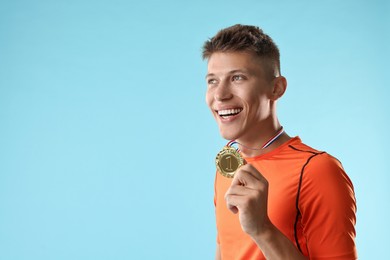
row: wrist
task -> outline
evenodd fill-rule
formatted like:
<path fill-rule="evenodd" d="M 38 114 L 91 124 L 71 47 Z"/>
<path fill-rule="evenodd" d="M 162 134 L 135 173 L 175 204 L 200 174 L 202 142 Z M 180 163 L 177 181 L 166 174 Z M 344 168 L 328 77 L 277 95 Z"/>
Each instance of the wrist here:
<path fill-rule="evenodd" d="M 263 224 L 263 226 L 257 232 L 252 235 L 250 235 L 259 248 L 263 253 L 266 259 L 306 259 L 298 250 L 292 242 L 275 226 L 274 226 L 270 220 L 269 220 Z"/>
<path fill-rule="evenodd" d="M 265 222 L 262 227 L 257 230 L 257 232 L 250 234 L 251 238 L 261 247 L 262 244 L 266 244 L 273 240 L 276 231 L 277 231 L 275 226 L 269 221 Z"/>

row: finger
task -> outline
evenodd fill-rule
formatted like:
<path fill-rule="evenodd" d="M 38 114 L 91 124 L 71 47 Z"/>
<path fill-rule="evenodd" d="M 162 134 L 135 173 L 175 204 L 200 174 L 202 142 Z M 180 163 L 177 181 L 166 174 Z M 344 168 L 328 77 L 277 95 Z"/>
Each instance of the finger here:
<path fill-rule="evenodd" d="M 226 203 L 227 207 L 231 212 L 235 214 L 239 212 L 240 206 L 241 206 L 243 197 L 241 196 L 233 195 L 230 195 L 226 196 Z"/>
<path fill-rule="evenodd" d="M 237 207 L 235 206 L 234 206 L 227 204 L 228 211 L 229 209 L 232 213 L 237 214 L 239 211 Z"/>
<path fill-rule="evenodd" d="M 241 185 L 233 185 L 229 187 L 229 188 L 225 194 L 225 198 L 226 200 L 226 196 L 230 195 L 234 195 L 243 196 L 250 194 L 250 192 L 253 190 L 245 186 Z"/>
<path fill-rule="evenodd" d="M 259 194 L 258 191 L 254 190 L 255 189 L 250 189 L 244 186 L 232 186 L 225 194 L 224 198 L 228 209 L 234 213 L 237 213 L 242 206 L 246 204 L 250 201 L 250 198 L 254 198 Z"/>
<path fill-rule="evenodd" d="M 258 172 L 255 168 L 241 167 L 236 173 L 232 182 L 231 186 L 244 186 L 251 189 L 258 189 L 268 184 L 267 180 L 261 175 Z M 257 171 L 254 174 L 253 171 Z M 255 177 L 257 174 L 257 178 Z"/>
<path fill-rule="evenodd" d="M 231 186 L 225 194 L 224 198 L 226 203 L 227 208 L 233 213 L 235 214 L 238 213 L 238 204 L 237 197 L 240 196 L 244 196 L 247 194 L 248 190 L 248 188 L 241 186 L 235 185 L 237 186 Z"/>
<path fill-rule="evenodd" d="M 251 184 L 249 183 L 254 184 L 259 181 L 259 180 L 252 176 L 249 171 L 248 171 L 243 168 L 241 168 L 237 170 L 232 181 L 231 186 L 244 186 L 248 187 L 250 186 L 255 186 L 253 185 L 249 185 Z"/>

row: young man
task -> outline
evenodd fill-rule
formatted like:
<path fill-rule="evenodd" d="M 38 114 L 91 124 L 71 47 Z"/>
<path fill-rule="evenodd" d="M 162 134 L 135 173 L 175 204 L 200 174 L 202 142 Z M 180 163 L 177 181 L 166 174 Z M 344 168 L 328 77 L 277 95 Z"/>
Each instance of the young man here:
<path fill-rule="evenodd" d="M 276 108 L 277 100 L 285 93 L 287 82 L 280 72 L 279 50 L 270 37 L 257 27 L 251 26 L 236 25 L 222 30 L 204 44 L 203 51 L 203 58 L 208 60 L 208 64 L 206 101 L 218 125 L 223 139 L 235 140 L 245 164 L 237 169 L 232 179 L 217 172 L 215 183 L 215 200 L 217 229 L 218 233 L 216 259 L 356 259 L 355 234 L 356 207 L 353 186 L 338 160 L 325 152 L 318 151 L 302 143 L 299 137 L 291 137 L 284 131 L 277 117 Z"/>

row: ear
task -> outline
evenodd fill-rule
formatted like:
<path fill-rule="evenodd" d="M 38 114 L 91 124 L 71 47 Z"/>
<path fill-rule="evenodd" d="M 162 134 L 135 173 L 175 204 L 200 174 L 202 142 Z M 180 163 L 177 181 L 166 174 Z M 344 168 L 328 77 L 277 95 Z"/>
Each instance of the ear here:
<path fill-rule="evenodd" d="M 279 99 L 285 93 L 287 86 L 287 82 L 286 78 L 282 76 L 279 76 L 273 79 L 273 86 L 271 96 L 271 100 L 275 101 Z"/>

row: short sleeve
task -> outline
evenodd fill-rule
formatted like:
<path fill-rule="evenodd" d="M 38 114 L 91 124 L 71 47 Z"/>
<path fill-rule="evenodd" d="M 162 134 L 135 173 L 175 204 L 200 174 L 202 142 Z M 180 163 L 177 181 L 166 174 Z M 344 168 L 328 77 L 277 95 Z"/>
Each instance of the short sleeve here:
<path fill-rule="evenodd" d="M 343 168 L 340 162 L 329 154 L 323 153 L 314 156 L 310 159 L 303 172 L 302 181 L 298 203 L 301 216 L 302 229 L 305 237 L 308 252 L 311 259 L 357 259 L 355 243 L 356 204 L 353 185 Z"/>

